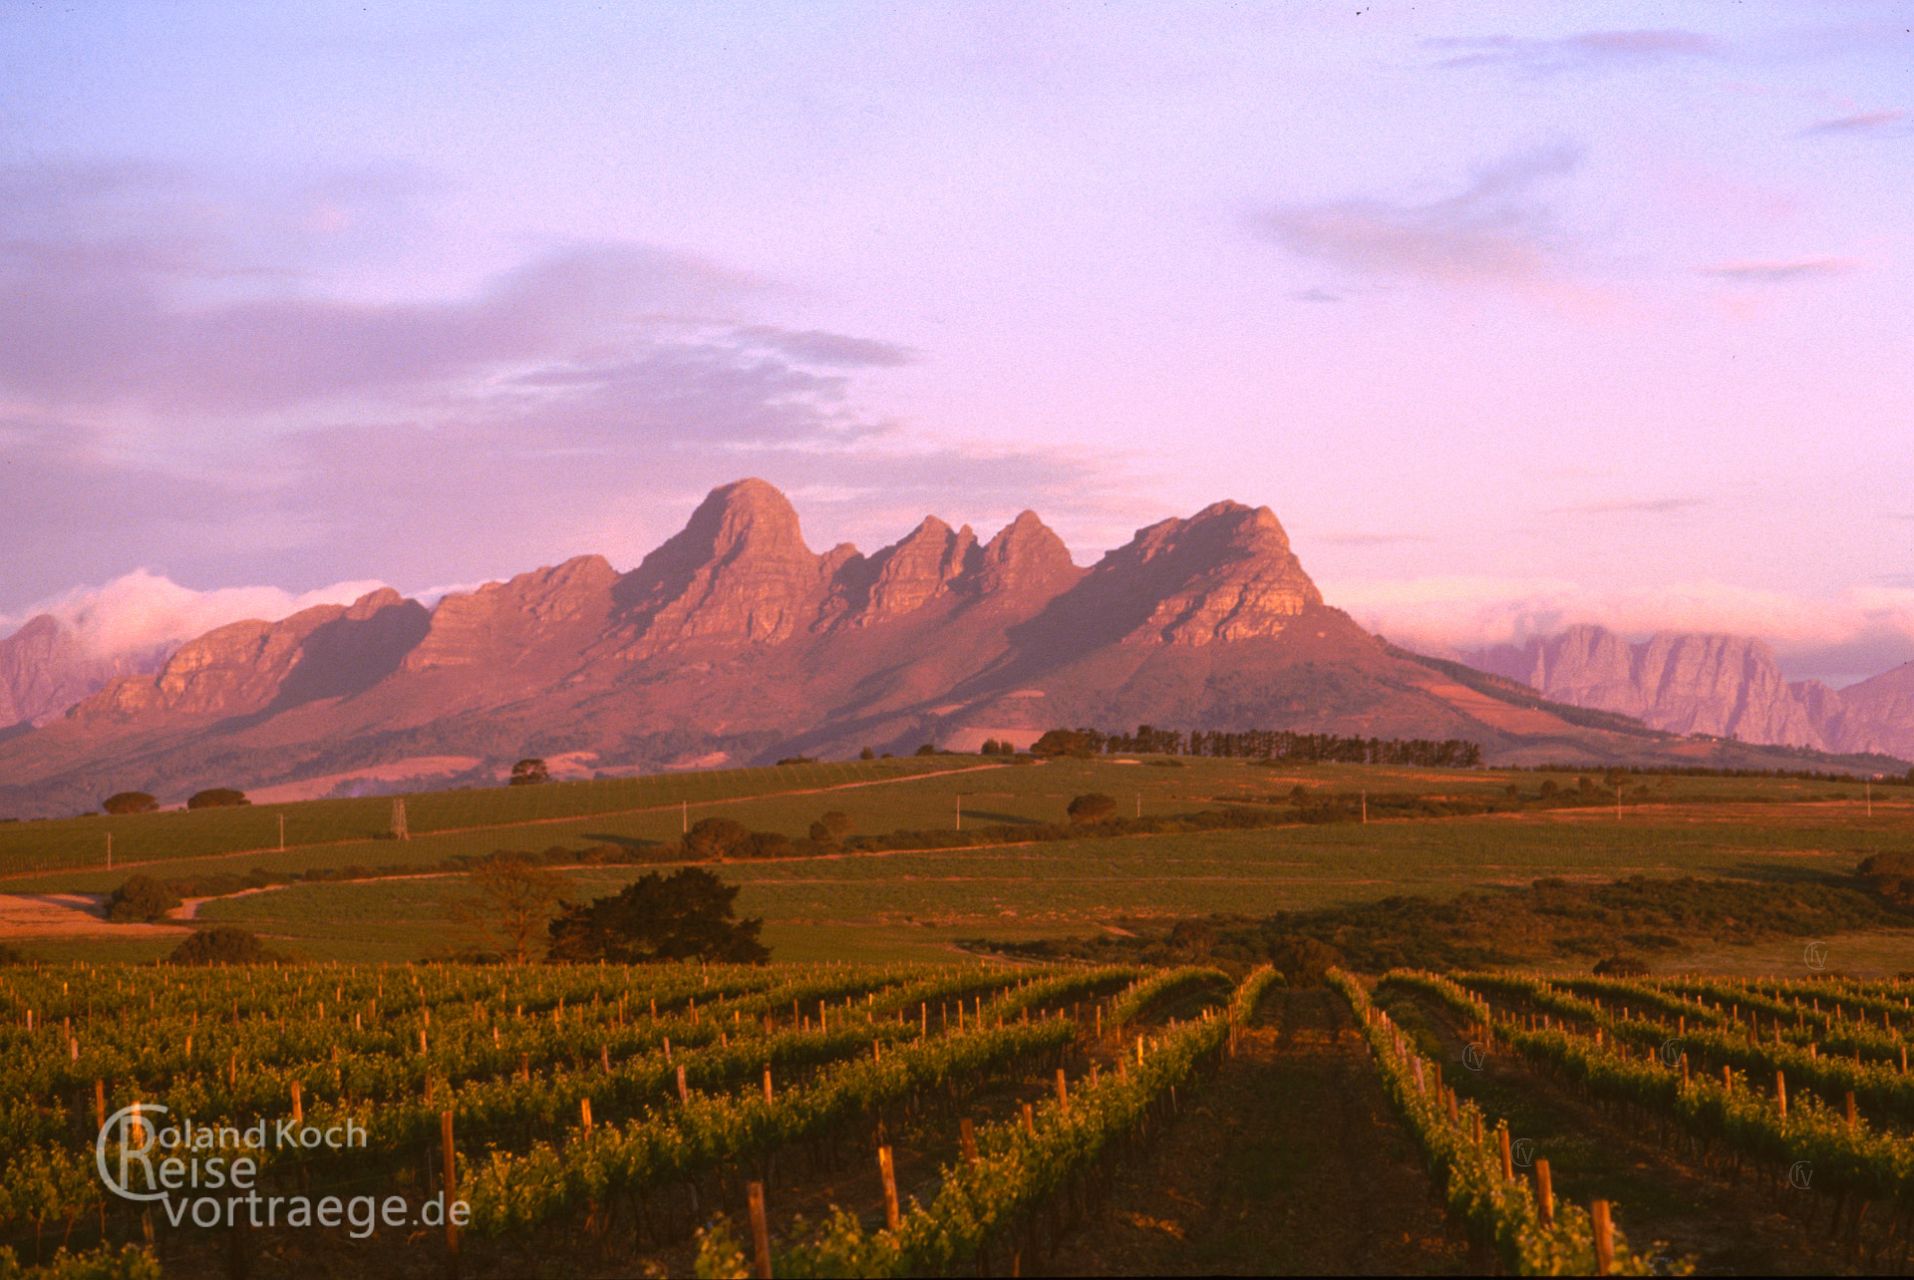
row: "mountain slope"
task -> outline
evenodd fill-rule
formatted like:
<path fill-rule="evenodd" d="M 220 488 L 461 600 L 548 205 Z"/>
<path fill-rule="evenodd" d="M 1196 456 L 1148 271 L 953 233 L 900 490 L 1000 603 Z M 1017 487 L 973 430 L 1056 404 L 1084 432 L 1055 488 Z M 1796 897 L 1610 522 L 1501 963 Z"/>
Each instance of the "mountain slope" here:
<path fill-rule="evenodd" d="M 1877 752 L 1906 757 L 1914 754 L 1914 663 L 1839 691 L 1815 681 L 1787 682 L 1767 645 L 1749 637 L 1693 633 L 1660 633 L 1634 644 L 1600 626 L 1582 625 L 1514 647 L 1506 646 L 1468 656 L 1473 666 L 1528 684 L 1552 700 L 1634 717 L 1653 727 L 1680 734 L 1698 734 L 1839 753 Z"/>
<path fill-rule="evenodd" d="M 1540 761 L 1665 758 L 1705 764 L 1709 747 L 1548 703 L 1530 690 L 1393 650 L 1322 599 L 1271 511 L 1227 502 L 1147 527 L 1086 570 L 1030 511 L 986 540 L 933 517 L 879 552 L 811 551 L 785 495 L 759 480 L 714 489 L 679 532 L 623 574 L 599 556 L 583 556 L 423 606 L 386 590 L 273 622 L 233 623 L 181 646 L 156 673 L 119 677 L 51 724 L 0 743 L 0 815 L 84 811 L 109 792 L 135 786 L 172 799 L 204 786 L 358 785 L 356 771 L 393 785 L 409 777 L 486 779 L 524 753 L 565 758 L 573 767 L 630 769 L 936 744 L 973 750 L 988 736 L 1026 743 L 1055 725 L 1281 728 L 1386 737 L 1466 737 L 1497 758 Z"/>

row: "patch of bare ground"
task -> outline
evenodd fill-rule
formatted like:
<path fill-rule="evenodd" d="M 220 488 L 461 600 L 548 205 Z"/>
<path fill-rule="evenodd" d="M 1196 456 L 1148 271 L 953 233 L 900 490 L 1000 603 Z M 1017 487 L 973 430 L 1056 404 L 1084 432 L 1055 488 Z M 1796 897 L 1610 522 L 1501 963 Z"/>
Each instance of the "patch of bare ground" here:
<path fill-rule="evenodd" d="M 1556 1195 L 1585 1204 L 1598 1197 L 1613 1202 L 1618 1224 L 1636 1249 L 1671 1257 L 1692 1256 L 1698 1274 L 1829 1275 L 1867 1273 L 1850 1249 L 1827 1236 L 1828 1212 L 1818 1196 L 1751 1170 L 1741 1170 L 1702 1158 L 1680 1130 L 1627 1109 L 1605 1105 L 1536 1070 L 1514 1053 L 1489 1051 L 1480 1070 L 1463 1069 L 1465 1037 L 1448 1011 L 1433 1000 L 1385 986 L 1378 995 L 1400 1024 L 1417 1032 L 1446 1065 L 1443 1078 L 1495 1116 L 1506 1117 L 1515 1140 L 1527 1139 L 1532 1158 L 1548 1158 Z"/>
<path fill-rule="evenodd" d="M 110 935 L 116 937 L 178 936 L 183 930 L 181 926 L 108 922 L 104 916 L 102 895 L 72 894 L 0 894 L 0 939 L 12 939 Z"/>
<path fill-rule="evenodd" d="M 1258 1022 L 1241 1037 L 1237 1055 L 1191 1098 L 1141 1159 L 1115 1172 L 1109 1192 L 1093 1215 L 1040 1265 L 1044 1273 L 1098 1275 L 1456 1274 L 1480 1271 L 1493 1260 L 1473 1249 L 1446 1218 L 1420 1155 L 1393 1115 L 1347 1007 L 1326 988 L 1272 993 Z"/>

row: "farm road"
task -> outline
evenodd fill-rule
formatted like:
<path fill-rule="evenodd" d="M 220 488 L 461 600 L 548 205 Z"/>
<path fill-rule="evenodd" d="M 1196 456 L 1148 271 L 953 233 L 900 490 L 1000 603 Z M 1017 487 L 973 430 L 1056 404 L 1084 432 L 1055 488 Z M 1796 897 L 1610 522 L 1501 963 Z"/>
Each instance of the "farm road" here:
<path fill-rule="evenodd" d="M 1447 1222 L 1416 1148 L 1394 1117 L 1346 1005 L 1327 988 L 1272 992 L 1256 1025 L 1243 1034 L 1238 1052 L 1160 1136 L 1145 1159 L 1118 1173 L 1106 1203 L 1042 1265 L 1050 1273 L 1100 1275 L 1448 1274 L 1478 1272 L 1492 1260 L 1474 1255 L 1462 1235 Z"/>

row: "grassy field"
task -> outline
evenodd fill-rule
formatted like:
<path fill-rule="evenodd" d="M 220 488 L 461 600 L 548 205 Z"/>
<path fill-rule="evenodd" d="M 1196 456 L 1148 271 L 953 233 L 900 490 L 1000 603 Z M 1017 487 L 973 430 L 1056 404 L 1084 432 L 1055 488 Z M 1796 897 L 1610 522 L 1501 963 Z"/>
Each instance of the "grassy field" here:
<path fill-rule="evenodd" d="M 684 822 L 721 814 L 753 828 L 798 837 L 828 808 L 846 812 L 858 834 L 951 829 L 961 817 L 970 826 L 1061 822 L 1070 799 L 1089 790 L 1111 794 L 1121 815 L 1157 815 L 1259 800 L 1284 802 L 1294 786 L 1333 794 L 1488 796 L 1514 786 L 1531 796 L 1546 783 L 1573 789 L 1577 774 L 1309 765 L 1272 767 L 1231 760 L 1188 759 L 1176 767 L 1112 760 L 1057 760 L 1038 766 L 994 766 L 976 757 L 947 756 L 761 768 L 406 796 L 410 841 L 389 840 L 390 797 L 0 825 L 0 885 L 13 892 L 104 891 L 122 882 L 130 866 L 156 864 L 159 875 L 355 867 L 428 866 L 458 855 L 609 844 L 640 851 L 666 849 L 679 838 Z M 1862 784 L 1824 781 L 1657 776 L 1629 782 L 1646 787 L 1651 804 L 1861 805 Z M 1906 811 L 1914 794 L 1877 788 L 1877 812 Z M 276 849 L 279 816 L 286 818 L 287 849 Z M 114 866 L 104 866 L 106 834 L 113 834 Z"/>
<path fill-rule="evenodd" d="M 1629 780 L 1647 791 L 1616 812 L 1607 805 L 1472 817 L 1355 822 L 730 863 L 720 873 L 743 886 L 739 910 L 766 919 L 765 938 L 780 960 L 947 958 L 959 941 L 1089 935 L 1135 923 L 1214 913 L 1256 915 L 1414 894 L 1440 898 L 1473 888 L 1522 885 L 1542 876 L 1710 875 L 1773 878 L 1846 873 L 1870 853 L 1914 847 L 1914 808 L 1905 789 L 1878 789 L 1870 817 L 1858 785 L 1815 780 L 1658 777 Z M 1546 781 L 1573 788 L 1575 775 L 1327 766 L 1269 767 L 1237 761 L 1191 760 L 1178 767 L 1099 760 L 981 768 L 976 758 L 943 757 L 745 771 L 424 796 L 407 803 L 433 823 L 518 815 L 522 825 L 224 857 L 177 857 L 156 865 L 160 874 L 396 864 L 425 867 L 453 854 L 612 843 L 667 854 L 685 817 L 666 796 L 690 802 L 690 819 L 718 812 L 756 828 L 800 835 L 827 808 L 847 812 L 859 833 L 950 829 L 961 801 L 965 824 L 1031 825 L 1059 822 L 1072 796 L 1098 790 L 1117 798 L 1120 813 L 1162 814 L 1265 800 L 1286 806 L 1292 787 L 1346 794 L 1491 795 L 1513 784 L 1530 796 Z M 447 954 L 468 942 L 449 921 L 452 903 L 470 893 L 460 876 L 444 875 L 297 885 L 206 902 L 201 920 L 253 929 L 290 954 L 310 958 L 404 960 Z M 33 939 L 27 951 L 51 958 L 152 958 L 171 948 L 171 939 Z M 9 880 L 11 892 L 106 891 L 129 872 L 68 868 Z M 264 812 L 237 811 L 121 819 L 136 831 L 204 823 L 202 839 L 225 838 Z M 601 865 L 565 872 L 579 899 L 614 892 L 645 868 Z M 16 841 L 39 826 L 64 834 L 92 819 L 14 827 L 6 837 Z M 591 804 L 602 810 L 557 821 L 526 816 Z M 1885 966 L 1906 940 L 1890 938 L 1872 945 Z M 327 814 L 335 804 L 384 806 L 385 800 L 286 806 Z M 618 814 L 601 811 L 612 802 L 664 805 Z M 1757 961 L 1722 956 L 1731 969 Z"/>
<path fill-rule="evenodd" d="M 932 959 L 965 937 L 1024 938 L 1084 933 L 1132 922 L 1220 912 L 1252 915 L 1414 894 L 1440 897 L 1488 885 L 1521 885 L 1542 876 L 1609 878 L 1634 874 L 1784 877 L 1849 871 L 1868 852 L 1908 847 L 1911 823 L 1901 813 L 1867 820 L 1822 806 L 1774 806 L 1756 817 L 1700 805 L 1630 812 L 1622 821 L 1574 812 L 1036 843 L 988 848 L 727 864 L 720 874 L 743 886 L 738 909 L 766 918 L 766 938 L 779 958 Z M 447 950 L 448 931 L 420 925 L 445 920 L 452 900 L 468 892 L 456 876 L 353 884 L 312 884 L 209 903 L 201 917 L 273 935 L 298 953 L 329 958 L 415 958 Z M 612 893 L 637 873 L 621 867 L 569 872 L 577 897 Z"/>

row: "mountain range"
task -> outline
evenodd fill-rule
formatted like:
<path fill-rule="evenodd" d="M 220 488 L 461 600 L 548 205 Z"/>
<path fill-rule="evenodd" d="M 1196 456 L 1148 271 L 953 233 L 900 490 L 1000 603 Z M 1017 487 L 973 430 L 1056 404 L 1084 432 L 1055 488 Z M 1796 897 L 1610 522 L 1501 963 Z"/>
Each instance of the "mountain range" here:
<path fill-rule="evenodd" d="M 202 786 L 239 786 L 264 799 L 493 779 L 518 756 L 544 755 L 562 776 L 910 749 L 922 743 L 973 751 L 989 737 L 1025 744 L 1052 726 L 1274 728 L 1369 736 L 1473 739 L 1498 762 L 1653 761 L 1799 767 L 1788 754 L 1658 731 L 1624 715 L 1578 709 L 1507 677 L 1395 649 L 1323 600 L 1272 511 L 1227 501 L 1148 526 L 1088 568 L 1030 511 L 987 539 L 929 516 L 901 540 L 867 556 L 848 544 L 813 552 L 785 495 L 761 480 L 744 480 L 713 490 L 680 531 L 625 573 L 591 554 L 424 604 L 385 589 L 274 621 L 235 622 L 182 644 L 152 670 L 118 671 L 56 718 L 32 728 L 56 685 L 102 675 L 21 676 L 32 653 L 64 654 L 58 635 L 34 623 L 1 644 L 0 681 L 22 721 L 0 744 L 0 816 L 89 810 L 111 791 L 138 788 L 173 801 Z M 1605 690 L 1592 656 L 1578 668 L 1552 650 L 1536 658 L 1546 682 L 1574 668 L 1591 674 L 1566 685 Z"/>
<path fill-rule="evenodd" d="M 1634 717 L 1652 727 L 1682 734 L 1707 734 L 1759 743 L 1801 746 L 1832 753 L 1880 753 L 1914 759 L 1914 661 L 1838 691 L 1818 681 L 1787 681 L 1767 644 L 1751 637 L 1700 633 L 1660 633 L 1634 643 L 1600 626 L 1582 625 L 1517 646 L 1503 646 L 1463 655 L 1468 665 L 1527 684 L 1551 699 Z"/>

